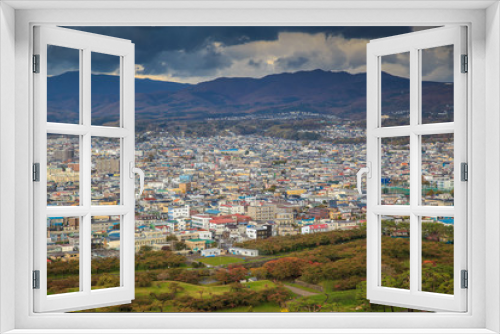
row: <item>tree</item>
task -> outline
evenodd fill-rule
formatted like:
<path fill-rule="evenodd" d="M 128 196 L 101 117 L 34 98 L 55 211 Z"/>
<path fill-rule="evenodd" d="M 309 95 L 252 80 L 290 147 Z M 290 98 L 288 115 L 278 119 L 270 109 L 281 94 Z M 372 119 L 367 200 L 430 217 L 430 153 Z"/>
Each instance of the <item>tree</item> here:
<path fill-rule="evenodd" d="M 98 286 L 109 287 L 118 287 L 120 284 L 120 278 L 117 276 L 109 274 L 104 274 L 99 277 L 99 278 L 96 285 Z"/>
<path fill-rule="evenodd" d="M 251 273 L 259 279 L 264 279 L 267 277 L 268 273 L 266 269 L 262 267 L 257 267 L 259 268 L 252 268 L 250 269 Z"/>
<path fill-rule="evenodd" d="M 174 234 L 169 234 L 168 236 L 167 234 L 166 241 L 178 241 L 178 239 L 176 235 Z"/>
<path fill-rule="evenodd" d="M 159 304 L 160 310 L 160 312 L 163 312 L 163 309 L 166 303 L 173 300 L 175 296 L 175 294 L 170 292 L 168 293 L 164 293 L 158 294 L 154 293 L 150 293 L 150 297 L 152 300 L 156 300 Z"/>
<path fill-rule="evenodd" d="M 135 286 L 138 287 L 151 287 L 153 280 L 153 275 L 155 274 L 145 273 L 136 273 L 135 282 L 136 280 Z"/>
<path fill-rule="evenodd" d="M 183 250 L 187 248 L 186 244 L 183 242 L 176 242 L 175 245 L 175 250 Z"/>
<path fill-rule="evenodd" d="M 169 288 L 174 295 L 175 295 L 179 292 L 184 291 L 184 288 L 177 282 L 172 282 L 170 283 L 169 284 Z"/>
<path fill-rule="evenodd" d="M 248 271 L 246 268 L 242 267 L 235 267 L 237 268 L 233 268 L 229 269 L 229 274 L 230 280 L 234 282 L 238 282 L 244 279 L 248 272 Z"/>
<path fill-rule="evenodd" d="M 286 306 L 285 303 L 288 298 L 289 298 L 289 294 L 287 290 L 286 290 L 282 288 L 280 289 L 275 289 L 272 294 L 268 295 L 267 300 L 271 302 L 273 302 L 277 304 L 282 308 Z"/>
<path fill-rule="evenodd" d="M 247 274 L 248 270 L 245 268 L 241 266 L 237 267 L 234 267 L 229 269 L 225 269 L 221 268 L 222 269 L 217 270 L 216 275 L 215 274 L 216 279 L 226 284 L 229 282 L 238 282 L 243 279 L 244 279 Z"/>
<path fill-rule="evenodd" d="M 265 263 L 264 267 L 271 276 L 279 280 L 294 278 L 301 276 L 304 267 L 306 263 L 303 259 L 301 259 L 294 257 L 287 257 Z"/>

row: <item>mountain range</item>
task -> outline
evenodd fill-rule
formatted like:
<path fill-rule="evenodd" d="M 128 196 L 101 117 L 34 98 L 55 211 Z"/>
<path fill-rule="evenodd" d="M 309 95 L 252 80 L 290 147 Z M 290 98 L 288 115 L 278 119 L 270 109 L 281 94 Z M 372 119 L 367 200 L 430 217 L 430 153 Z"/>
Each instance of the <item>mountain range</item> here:
<path fill-rule="evenodd" d="M 220 78 L 194 85 L 135 78 L 136 98 L 136 120 L 148 123 L 169 120 L 187 120 L 255 114 L 267 114 L 297 111 L 305 111 L 351 119 L 362 119 L 366 117 L 366 73 L 355 74 L 317 70 L 269 75 L 262 78 Z M 61 75 L 48 78 L 48 121 L 67 122 L 78 116 L 78 72 L 67 72 Z M 92 75 L 92 124 L 107 124 L 117 120 L 119 107 L 119 77 L 108 75 Z M 396 113 L 409 109 L 408 93 L 409 89 L 409 80 L 382 72 L 382 109 L 384 114 Z M 453 85 L 448 83 L 434 82 L 423 82 L 422 87 L 422 102 L 426 107 L 425 113 L 437 113 L 443 110 L 449 110 L 453 103 Z"/>

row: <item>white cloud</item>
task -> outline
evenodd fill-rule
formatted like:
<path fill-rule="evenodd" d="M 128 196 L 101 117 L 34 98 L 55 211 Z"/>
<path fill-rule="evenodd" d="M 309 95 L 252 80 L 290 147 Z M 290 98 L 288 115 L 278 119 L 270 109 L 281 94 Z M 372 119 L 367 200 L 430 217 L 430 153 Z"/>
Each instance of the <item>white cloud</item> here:
<path fill-rule="evenodd" d="M 194 83 L 212 80 L 219 77 L 252 77 L 256 78 L 278 73 L 320 69 L 328 71 L 346 71 L 354 74 L 366 71 L 366 46 L 369 40 L 357 38 L 347 39 L 339 35 L 330 35 L 323 33 L 281 32 L 276 40 L 268 41 L 253 41 L 241 44 L 227 46 L 217 41 L 207 44 L 203 47 L 191 51 L 179 50 L 172 50 L 160 52 L 147 64 L 136 66 L 136 77 L 179 82 Z M 448 81 L 452 73 L 452 67 L 449 63 L 450 50 L 445 48 L 438 48 L 426 52 L 423 71 L 424 80 Z M 384 57 L 385 64 L 383 70 L 395 76 L 408 77 L 408 58 L 402 55 Z"/>

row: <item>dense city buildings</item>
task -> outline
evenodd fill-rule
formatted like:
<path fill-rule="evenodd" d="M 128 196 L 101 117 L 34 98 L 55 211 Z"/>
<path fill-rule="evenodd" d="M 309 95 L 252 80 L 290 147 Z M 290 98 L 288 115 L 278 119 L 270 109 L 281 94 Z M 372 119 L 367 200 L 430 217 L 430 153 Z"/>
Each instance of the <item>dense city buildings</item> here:
<path fill-rule="evenodd" d="M 341 230 L 356 229 L 365 222 L 366 198 L 355 190 L 356 172 L 365 165 L 366 148 L 363 129 L 354 122 L 337 120 L 311 133 L 321 133 L 323 139 L 342 138 L 345 143 L 339 144 L 331 140 L 303 141 L 253 135 L 216 134 L 210 137 L 198 137 L 151 131 L 139 132 L 136 148 L 137 165 L 146 172 L 144 196 L 137 201 L 136 220 L 136 251 L 143 245 L 176 249 L 167 239 L 172 235 L 185 242 L 185 249 L 195 253 L 213 246 L 227 250 L 235 243 L 253 239 Z M 60 135 L 48 137 L 48 205 L 79 205 L 78 139 Z M 423 177 L 423 200 L 426 205 L 453 205 L 453 138 L 441 136 L 423 143 L 422 173 Z M 382 204 L 409 204 L 409 142 L 391 140 L 382 143 Z M 106 205 L 118 203 L 120 196 L 119 146 L 109 140 L 93 141 L 92 186 L 93 204 Z M 120 216 L 92 217 L 93 249 L 119 249 L 119 239 L 113 240 L 112 231 L 119 233 Z M 55 252 L 65 245 L 75 251 L 79 244 L 69 239 L 79 234 L 78 223 L 65 220 L 56 226 L 51 218 L 48 238 L 62 245 Z"/>

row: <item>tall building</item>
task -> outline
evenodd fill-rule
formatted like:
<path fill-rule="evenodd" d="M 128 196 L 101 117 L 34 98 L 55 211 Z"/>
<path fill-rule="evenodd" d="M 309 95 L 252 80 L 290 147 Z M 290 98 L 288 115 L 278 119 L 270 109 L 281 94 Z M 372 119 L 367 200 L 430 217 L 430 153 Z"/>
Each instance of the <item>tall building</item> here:
<path fill-rule="evenodd" d="M 74 153 L 74 149 L 65 149 L 63 150 L 56 150 L 54 153 L 54 157 L 57 161 L 61 161 L 61 162 L 73 159 L 75 155 Z"/>
<path fill-rule="evenodd" d="M 189 182 L 185 183 L 183 183 L 179 184 L 179 188 L 181 192 L 181 193 L 185 194 L 191 192 L 191 183 Z"/>
<path fill-rule="evenodd" d="M 100 174 L 101 173 L 105 173 L 116 174 L 120 172 L 120 162 L 119 158 L 98 158 L 96 162 L 96 167 Z"/>
<path fill-rule="evenodd" d="M 275 219 L 276 211 L 276 205 L 271 205 L 265 204 L 267 205 L 253 205 L 248 207 L 248 215 L 253 219 L 257 221 L 264 221 L 271 220 Z"/>

